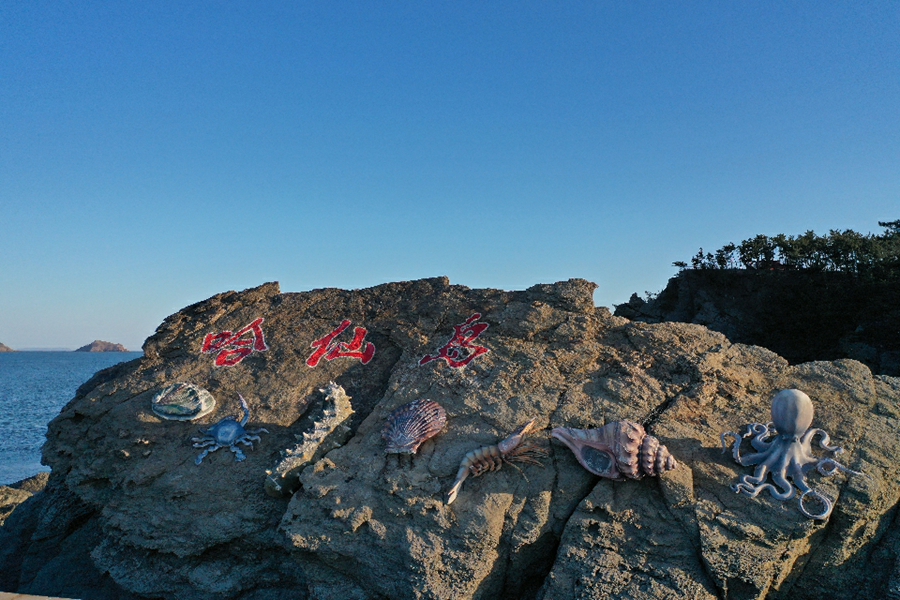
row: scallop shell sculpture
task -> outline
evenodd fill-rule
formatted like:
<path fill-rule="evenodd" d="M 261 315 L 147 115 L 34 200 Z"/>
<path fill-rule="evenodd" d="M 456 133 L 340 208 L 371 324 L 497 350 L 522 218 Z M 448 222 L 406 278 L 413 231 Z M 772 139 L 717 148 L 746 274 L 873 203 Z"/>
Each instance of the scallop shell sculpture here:
<path fill-rule="evenodd" d="M 386 443 L 385 453 L 390 454 L 415 454 L 422 443 L 438 434 L 445 427 L 447 420 L 446 412 L 437 402 L 427 399 L 419 399 L 398 408 L 389 415 L 383 431 L 382 436 Z"/>
<path fill-rule="evenodd" d="M 154 414 L 164 419 L 171 420 L 187 421 L 196 419 L 206 415 L 213 411 L 217 402 L 210 392 L 198 386 L 187 383 L 177 383 L 164 389 L 155 395 L 151 402 L 151 408 Z"/>
<path fill-rule="evenodd" d="M 625 478 L 639 479 L 646 475 L 657 476 L 666 471 L 677 468 L 677 462 L 664 445 L 660 444 L 658 439 L 647 434 L 642 425 L 629 421 L 620 421 L 610 423 L 599 429 L 588 429 L 554 428 L 550 434 L 568 446 L 585 469 L 601 477 L 621 480 Z"/>

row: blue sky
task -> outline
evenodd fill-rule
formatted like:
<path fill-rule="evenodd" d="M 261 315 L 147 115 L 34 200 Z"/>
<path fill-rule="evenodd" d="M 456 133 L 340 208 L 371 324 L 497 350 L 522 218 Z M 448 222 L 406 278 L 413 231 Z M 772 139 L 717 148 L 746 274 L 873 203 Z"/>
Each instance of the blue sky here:
<path fill-rule="evenodd" d="M 0 3 L 0 339 L 12 347 L 77 347 L 98 338 L 138 348 L 168 314 L 222 291 L 279 280 L 283 291 L 366 287 L 385 282 L 445 275 L 459 285 L 513 289 L 580 276 L 598 283 L 597 304 L 624 303 L 632 292 L 659 291 L 676 271 L 670 263 L 753 235 L 846 229 L 879 233 L 878 221 L 900 219 L 900 4 L 795 2 L 50 2 L 14 0 Z"/>

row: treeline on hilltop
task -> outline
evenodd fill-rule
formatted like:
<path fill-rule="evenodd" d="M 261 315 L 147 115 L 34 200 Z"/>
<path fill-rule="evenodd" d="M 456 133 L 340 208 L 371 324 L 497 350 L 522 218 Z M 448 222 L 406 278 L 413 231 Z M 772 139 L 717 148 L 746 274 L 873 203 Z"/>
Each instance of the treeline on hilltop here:
<path fill-rule="evenodd" d="M 712 253 L 704 253 L 702 248 L 691 260 L 690 265 L 683 261 L 677 261 L 672 264 L 681 269 L 731 269 L 798 270 L 829 272 L 839 272 L 883 278 L 900 277 L 900 220 L 877 223 L 886 230 L 881 235 L 863 234 L 848 229 L 843 231 L 831 230 L 827 235 L 819 236 L 810 230 L 799 236 L 789 236 L 781 234 L 771 237 L 760 235 L 744 240 L 739 244 L 729 243 Z"/>

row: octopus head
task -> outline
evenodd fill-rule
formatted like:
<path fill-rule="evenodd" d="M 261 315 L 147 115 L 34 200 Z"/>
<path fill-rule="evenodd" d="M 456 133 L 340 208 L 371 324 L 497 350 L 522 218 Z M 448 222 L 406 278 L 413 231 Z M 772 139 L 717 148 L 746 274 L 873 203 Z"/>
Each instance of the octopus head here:
<path fill-rule="evenodd" d="M 779 392 L 774 396 L 772 404 L 772 419 L 778 434 L 797 436 L 802 434 L 809 429 L 813 419 L 813 404 L 808 395 L 798 389 L 787 389 Z"/>

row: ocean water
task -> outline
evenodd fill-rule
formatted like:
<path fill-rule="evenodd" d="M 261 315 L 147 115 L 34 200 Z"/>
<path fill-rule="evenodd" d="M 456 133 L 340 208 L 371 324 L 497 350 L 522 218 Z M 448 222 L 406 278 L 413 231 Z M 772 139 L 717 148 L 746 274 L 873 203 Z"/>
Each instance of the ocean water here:
<path fill-rule="evenodd" d="M 74 396 L 77 388 L 99 370 L 140 357 L 142 352 L 111 353 L 56 352 L 17 352 L 13 353 L 0 353 L 0 486 L 12 483 L 50 469 L 40 464 L 41 448 L 45 440 L 47 425 Z"/>

